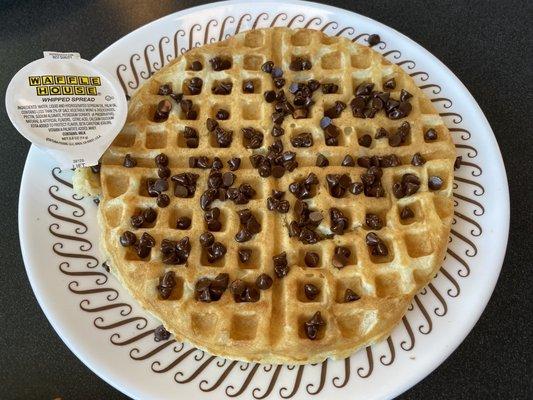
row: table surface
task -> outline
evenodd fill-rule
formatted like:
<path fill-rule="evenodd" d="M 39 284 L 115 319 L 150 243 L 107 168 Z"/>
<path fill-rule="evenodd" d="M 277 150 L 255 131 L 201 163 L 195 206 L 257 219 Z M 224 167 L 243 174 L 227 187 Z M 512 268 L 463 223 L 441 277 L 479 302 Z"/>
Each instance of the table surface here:
<path fill-rule="evenodd" d="M 526 1 L 380 1 L 345 1 L 326 1 L 370 17 L 400 31 L 429 50 L 452 70 L 473 94 L 489 120 L 500 145 L 508 175 L 511 198 L 511 228 L 507 252 L 502 272 L 493 296 L 481 318 L 468 337 L 446 361 L 423 381 L 402 395 L 400 399 L 428 399 L 493 398 L 513 399 L 533 398 L 532 357 L 532 280 L 526 269 L 531 267 L 532 212 L 527 207 L 531 198 L 532 167 L 530 163 L 532 118 L 527 106 L 532 104 L 532 53 L 529 38 L 533 37 L 527 15 L 532 15 L 532 5 Z M 0 115 L 2 167 L 0 171 L 3 205 L 0 209 L 0 251 L 2 255 L 0 303 L 0 398 L 49 399 L 122 399 L 126 397 L 104 382 L 80 362 L 61 341 L 44 316 L 34 296 L 25 272 L 19 248 L 17 226 L 17 206 L 20 180 L 29 143 L 16 133 L 3 110 Z M 157 18 L 208 1 L 136 1 L 134 6 L 126 0 L 78 2 L 66 1 L 28 1 L 0 0 L 0 90 L 3 98 L 8 81 L 24 65 L 42 56 L 42 50 L 77 51 L 86 59 L 90 59 L 127 33 Z"/>

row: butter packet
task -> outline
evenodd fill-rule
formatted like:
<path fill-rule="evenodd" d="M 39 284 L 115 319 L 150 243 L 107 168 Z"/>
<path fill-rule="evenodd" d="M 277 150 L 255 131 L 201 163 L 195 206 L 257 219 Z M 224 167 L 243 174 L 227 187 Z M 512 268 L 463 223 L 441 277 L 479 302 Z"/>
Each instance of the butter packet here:
<path fill-rule="evenodd" d="M 14 76 L 8 86 L 5 99 L 8 116 L 15 127 L 25 138 L 54 158 L 61 167 L 76 168 L 96 165 L 99 159 L 123 127 L 127 116 L 127 101 L 119 83 L 115 78 L 100 67 L 80 57 L 79 53 L 44 52 L 44 57 L 25 66 Z"/>

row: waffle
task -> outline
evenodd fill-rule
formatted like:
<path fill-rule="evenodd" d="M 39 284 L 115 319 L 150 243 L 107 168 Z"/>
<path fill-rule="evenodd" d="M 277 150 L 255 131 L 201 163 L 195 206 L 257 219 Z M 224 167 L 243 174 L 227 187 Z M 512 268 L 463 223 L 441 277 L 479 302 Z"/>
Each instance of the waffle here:
<path fill-rule="evenodd" d="M 101 228 L 101 245 L 114 273 L 144 308 L 156 316 L 174 336 L 218 356 L 247 361 L 300 364 L 345 357 L 358 349 L 385 338 L 402 317 L 414 295 L 434 277 L 444 257 L 453 211 L 451 196 L 455 150 L 449 132 L 434 107 L 406 73 L 371 49 L 340 37 L 329 37 L 320 32 L 306 29 L 270 28 L 241 33 L 224 41 L 192 49 L 153 75 L 131 98 L 126 126 L 103 156 L 99 176 L 88 170 L 77 170 L 74 182 L 78 192 L 101 195 L 98 217 Z M 250 183 L 257 192 L 245 205 L 216 200 L 212 205 L 220 208 L 221 231 L 212 233 L 217 241 L 226 245 L 227 253 L 214 263 L 208 263 L 209 253 L 199 242 L 199 236 L 207 230 L 199 199 L 207 186 L 209 170 L 189 168 L 189 157 L 219 157 L 228 171 L 227 161 L 235 156 L 242 159 L 233 186 Z M 411 111 L 406 118 L 390 119 L 383 111 L 370 118 L 355 118 L 349 105 L 333 122 L 340 132 L 337 146 L 328 146 L 320 124 L 326 110 L 339 101 L 350 104 L 359 85 L 372 81 L 377 92 L 393 77 L 396 88 L 388 90 L 394 98 L 400 97 L 402 88 L 412 94 Z M 296 119 L 289 116 L 283 120 L 284 135 L 275 138 L 271 135 L 273 106 L 265 101 L 263 92 L 274 89 L 272 77 L 260 68 L 268 60 L 282 68 L 286 80 L 285 93 L 292 82 L 316 81 L 338 85 L 338 92 L 330 95 L 316 89 L 308 118 Z M 340 165 L 345 157 L 386 156 L 395 154 L 401 165 L 382 169 L 383 197 L 369 197 L 362 193 L 333 198 L 325 178 L 330 174 L 348 174 L 353 182 L 359 182 L 367 167 Z M 176 198 L 169 188 L 170 205 L 161 209 L 147 192 L 147 180 L 158 178 L 154 157 L 161 153 L 167 154 L 172 175 L 188 172 L 199 174 L 193 198 Z M 308 245 L 290 236 L 289 223 L 297 218 L 297 199 L 288 189 L 293 182 L 305 179 L 312 172 L 319 179 L 306 202 L 311 210 L 322 210 L 324 218 L 316 230 L 321 240 Z M 228 288 L 217 301 L 206 302 L 198 299 L 197 282 L 204 277 L 213 279 L 220 273 L 229 273 L 229 284 L 238 278 L 252 285 L 262 273 L 274 279 L 271 288 L 259 291 L 259 301 L 237 301 Z M 295 151 L 298 167 L 279 178 L 261 178 L 248 156 L 263 153 L 278 138 L 287 150 Z M 191 120 L 175 101 L 166 121 L 153 122 L 159 101 L 170 98 L 157 93 L 165 83 L 192 101 L 198 118 Z M 165 239 L 179 240 L 188 236 L 191 247 L 186 264 L 164 265 L 160 244 Z M 229 111 L 229 119 L 218 121 L 224 129 L 234 131 L 231 147 L 221 149 L 205 124 L 220 108 Z M 362 136 L 370 134 L 372 138 L 380 127 L 394 133 L 406 120 L 410 123 L 410 133 L 401 146 L 391 147 L 387 139 L 373 139 L 369 148 L 360 145 Z M 133 231 L 138 238 L 147 231 L 156 241 L 148 257 L 141 260 L 132 246 L 122 247 L 119 237 L 126 231 Z M 234 239 L 241 226 L 237 210 L 250 209 L 262 228 L 251 240 L 240 244 Z M 418 176 L 421 185 L 415 194 L 396 198 L 392 188 L 406 173 Z M 266 203 L 273 190 L 283 190 L 290 207 L 287 214 L 269 210 Z M 241 132 L 242 127 L 252 127 L 265 135 L 261 147 L 253 150 L 246 148 L 246 139 Z M 157 211 L 156 221 L 134 230 L 129 219 L 149 207 Z M 332 235 L 330 208 L 335 207 L 347 218 L 344 233 Z M 281 279 L 275 274 L 273 257 L 285 252 L 290 270 Z M 366 242 L 370 232 L 375 232 L 388 249 L 388 255 L 379 255 Z M 290 140 L 305 132 L 312 134 L 314 145 L 308 148 L 294 148 Z M 183 133 L 186 126 L 197 129 L 199 147 L 188 149 Z M 162 298 L 162 276 L 171 270 L 175 275 L 175 287 Z M 229 69 L 214 72 L 209 60 L 217 56 L 232 61 Z M 310 70 L 292 71 L 289 66 L 298 56 L 313 63 Z M 200 94 L 190 95 L 186 82 L 196 76 L 204 82 Z M 334 266 L 336 246 L 349 248 L 342 269 Z M 233 82 L 229 95 L 213 94 L 212 89 L 222 82 Z M 378 215 L 383 226 L 378 230 L 370 229 L 365 215 Z M 315 268 L 306 266 L 305 253 L 316 252 L 320 258 Z M 189 217 L 192 221 L 188 230 L 175 229 L 179 217 Z M 305 284 L 312 284 L 320 290 L 312 300 L 306 295 Z M 244 248 L 252 250 L 250 260 L 244 264 L 237 253 Z M 427 161 L 423 165 L 413 166 L 410 161 L 417 152 Z M 133 169 L 122 166 L 127 153 L 137 161 Z M 330 165 L 321 168 L 316 166 L 318 153 L 326 157 Z M 243 93 L 242 82 L 253 80 L 253 93 Z M 432 127 L 438 138 L 428 141 L 424 133 Z M 433 176 L 442 178 L 438 189 L 428 183 Z M 355 301 L 345 302 L 347 288 L 355 295 Z M 192 71 L 194 61 L 202 63 L 202 70 Z M 306 326 L 315 324 L 312 341 Z M 400 218 L 406 206 L 413 212 Z"/>

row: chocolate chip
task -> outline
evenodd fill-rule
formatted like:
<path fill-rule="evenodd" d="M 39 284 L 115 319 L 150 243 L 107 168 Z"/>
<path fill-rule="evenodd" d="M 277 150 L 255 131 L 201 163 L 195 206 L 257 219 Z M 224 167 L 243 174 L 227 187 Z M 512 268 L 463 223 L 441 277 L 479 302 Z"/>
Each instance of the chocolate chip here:
<path fill-rule="evenodd" d="M 462 161 L 462 156 L 458 156 L 458 158 L 457 156 L 454 162 L 454 170 L 456 170 L 460 168 Z"/>
<path fill-rule="evenodd" d="M 255 88 L 254 87 L 254 82 L 251 80 L 245 80 L 242 85 L 242 89 L 244 93 L 254 93 Z"/>
<path fill-rule="evenodd" d="M 169 116 L 169 114 L 172 108 L 172 103 L 168 100 L 161 100 L 158 104 L 153 118 L 154 122 L 163 122 L 167 120 Z"/>
<path fill-rule="evenodd" d="M 218 122 L 215 120 L 211 118 L 207 118 L 206 123 L 206 127 L 209 132 L 213 132 L 217 127 L 218 126 Z"/>
<path fill-rule="evenodd" d="M 163 153 L 162 153 L 158 155 L 154 158 L 156 166 L 160 167 L 163 166 L 168 166 L 169 160 L 167 156 Z"/>
<path fill-rule="evenodd" d="M 284 117 L 284 113 L 282 112 L 274 112 L 271 117 L 272 118 L 272 122 L 277 125 L 281 125 L 283 123 Z"/>
<path fill-rule="evenodd" d="M 339 198 L 343 197 L 346 191 L 351 185 L 351 177 L 347 174 L 341 174 L 343 175 L 335 174 L 326 174 L 326 180 L 328 187 L 329 192 L 332 197 Z"/>
<path fill-rule="evenodd" d="M 373 232 L 371 232 L 366 235 L 366 243 L 367 245 L 370 249 L 372 255 L 377 256 L 387 256 L 388 254 L 388 249 L 386 245 L 381 238 L 380 238 Z"/>
<path fill-rule="evenodd" d="M 233 131 L 226 130 L 219 126 L 214 131 L 216 138 L 217 144 L 218 142 L 219 147 L 224 148 L 230 147 L 232 140 Z"/>
<path fill-rule="evenodd" d="M 383 87 L 388 90 L 392 90 L 396 88 L 396 83 L 395 78 L 389 78 L 383 85 Z"/>
<path fill-rule="evenodd" d="M 203 66 L 201 62 L 196 60 L 191 63 L 191 70 L 195 71 L 199 71 L 203 69 Z"/>
<path fill-rule="evenodd" d="M 214 157 L 213 159 L 212 168 L 213 170 L 217 170 L 217 171 L 222 169 L 223 168 L 223 164 L 220 158 L 218 157 Z"/>
<path fill-rule="evenodd" d="M 189 148 L 197 148 L 199 143 L 199 139 L 198 132 L 193 127 L 187 126 L 186 126 L 183 131 L 183 135 L 186 141 L 186 146 Z"/>
<path fill-rule="evenodd" d="M 272 103 L 275 99 L 276 101 L 276 94 L 274 90 L 268 90 L 270 91 L 265 91 L 263 95 L 265 100 L 268 103 Z"/>
<path fill-rule="evenodd" d="M 334 119 L 339 117 L 344 109 L 346 108 L 346 103 L 345 103 L 341 101 L 336 101 L 333 106 L 332 106 L 324 111 L 324 115 L 329 118 Z"/>
<path fill-rule="evenodd" d="M 404 102 L 408 99 L 414 96 L 404 89 L 402 89 L 400 95 L 400 102 Z"/>
<path fill-rule="evenodd" d="M 366 224 L 370 229 L 379 230 L 383 227 L 383 223 L 381 219 L 377 214 L 367 213 L 365 219 Z"/>
<path fill-rule="evenodd" d="M 338 92 L 339 86 L 333 83 L 324 83 L 326 84 L 322 84 L 322 92 L 325 94 L 333 94 Z"/>
<path fill-rule="evenodd" d="M 277 78 L 273 80 L 274 86 L 279 89 L 283 87 L 285 85 L 286 81 L 284 78 Z"/>
<path fill-rule="evenodd" d="M 101 264 L 102 268 L 107 272 L 110 272 L 110 267 L 107 261 L 106 261 Z"/>
<path fill-rule="evenodd" d="M 256 149 L 262 146 L 264 134 L 259 131 L 250 127 L 246 127 L 241 129 L 243 135 L 244 141 L 244 146 L 249 149 Z"/>
<path fill-rule="evenodd" d="M 123 166 L 127 168 L 133 168 L 137 165 L 137 161 L 136 160 L 132 158 L 130 154 L 126 154 L 124 159 L 123 162 Z"/>
<path fill-rule="evenodd" d="M 187 187 L 183 185 L 177 184 L 175 187 L 174 194 L 176 197 L 185 198 L 190 197 L 189 195 L 189 191 Z"/>
<path fill-rule="evenodd" d="M 304 261 L 307 267 L 312 268 L 314 268 L 318 266 L 319 261 L 319 257 L 318 253 L 314 252 L 306 252 L 305 256 L 304 257 Z"/>
<path fill-rule="evenodd" d="M 222 81 L 218 82 L 214 82 L 217 84 L 212 88 L 212 93 L 216 95 L 228 95 L 231 93 L 233 85 L 232 82 Z"/>
<path fill-rule="evenodd" d="M 301 200 L 313 197 L 312 187 L 318 183 L 318 179 L 314 173 L 310 173 L 307 178 L 292 182 L 289 186 L 289 190 L 296 198 Z"/>
<path fill-rule="evenodd" d="M 240 243 L 246 242 L 252 239 L 253 237 L 252 233 L 250 232 L 245 228 L 241 228 L 237 233 L 235 236 L 235 240 Z"/>
<path fill-rule="evenodd" d="M 349 223 L 348 219 L 341 210 L 333 207 L 330 210 L 330 220 L 331 222 L 330 229 L 333 233 L 337 234 L 342 235 L 348 227 Z"/>
<path fill-rule="evenodd" d="M 426 161 L 421 154 L 417 152 L 417 153 L 414 154 L 412 158 L 411 163 L 414 166 L 420 166 L 424 164 L 425 164 Z"/>
<path fill-rule="evenodd" d="M 212 233 L 208 232 L 204 232 L 199 236 L 200 245 L 205 248 L 212 246 L 215 240 L 215 239 Z"/>
<path fill-rule="evenodd" d="M 371 94 L 372 90 L 374 87 L 374 83 L 370 82 L 364 82 L 362 83 L 357 86 L 355 93 L 356 96 L 369 95 Z"/>
<path fill-rule="evenodd" d="M 277 79 L 277 78 L 281 78 L 283 75 L 283 71 L 280 67 L 276 67 L 274 65 L 270 72 L 272 77 L 272 78 Z"/>
<path fill-rule="evenodd" d="M 342 246 L 340 246 L 335 247 L 332 263 L 333 267 L 340 269 L 344 268 L 349 262 L 349 258 L 351 254 L 351 250 L 346 247 Z"/>
<path fill-rule="evenodd" d="M 352 194 L 357 195 L 363 192 L 364 188 L 363 184 L 359 182 L 353 182 L 349 187 L 348 189 Z"/>
<path fill-rule="evenodd" d="M 237 280 L 232 281 L 229 287 L 230 292 L 235 296 L 241 296 L 244 292 L 247 286 L 245 282 L 244 281 L 240 279 L 235 279 Z"/>
<path fill-rule="evenodd" d="M 274 66 L 274 63 L 271 61 L 266 61 L 263 65 L 262 63 L 261 69 L 262 71 L 270 74 L 270 72 L 271 74 Z"/>
<path fill-rule="evenodd" d="M 95 174 L 99 174 L 101 169 L 101 162 L 99 161 L 97 165 L 94 165 L 90 167 L 91 171 Z"/>
<path fill-rule="evenodd" d="M 409 207 L 407 206 L 403 208 L 400 213 L 400 219 L 402 220 L 409 219 L 414 217 L 414 213 L 412 209 Z"/>
<path fill-rule="evenodd" d="M 424 133 L 424 137 L 425 141 L 433 141 L 437 140 L 438 136 L 436 131 L 432 128 L 430 128 Z"/>
<path fill-rule="evenodd" d="M 370 147 L 372 142 L 372 137 L 368 134 L 366 134 L 358 138 L 358 144 L 363 147 L 367 147 L 366 148 Z"/>
<path fill-rule="evenodd" d="M 430 176 L 428 180 L 428 187 L 432 190 L 440 190 L 443 184 L 443 179 L 438 176 Z"/>
<path fill-rule="evenodd" d="M 351 167 L 355 166 L 355 162 L 352 156 L 350 155 L 346 155 L 343 159 L 340 166 Z"/>
<path fill-rule="evenodd" d="M 126 231 L 120 236 L 119 240 L 120 244 L 124 247 L 128 247 L 133 245 L 136 243 L 137 239 L 136 235 L 132 232 L 130 231 Z"/>
<path fill-rule="evenodd" d="M 256 287 L 250 286 L 248 286 L 245 290 L 242 297 L 241 296 L 242 301 L 247 302 L 255 302 L 259 301 L 260 297 L 260 294 Z"/>
<path fill-rule="evenodd" d="M 379 139 L 388 137 L 389 134 L 387 130 L 381 127 L 382 128 L 378 128 L 374 137 L 375 139 Z"/>
<path fill-rule="evenodd" d="M 169 185 L 166 179 L 162 179 L 160 178 L 155 180 L 152 186 L 152 190 L 158 193 L 161 193 L 167 191 L 169 187 Z"/>
<path fill-rule="evenodd" d="M 380 43 L 381 40 L 379 35 L 377 34 L 373 34 L 369 35 L 369 36 L 367 40 L 369 46 L 372 47 Z"/>
<path fill-rule="evenodd" d="M 345 292 L 343 300 L 345 303 L 350 302 L 356 301 L 360 299 L 360 295 L 359 297 L 354 291 L 349 288 L 347 288 Z"/>
<path fill-rule="evenodd" d="M 303 132 L 294 137 L 291 138 L 291 143 L 293 147 L 300 148 L 309 147 L 313 146 L 313 138 L 310 132 Z"/>
<path fill-rule="evenodd" d="M 285 169 L 283 166 L 279 165 L 274 165 L 272 168 L 271 172 L 273 177 L 277 179 L 281 178 L 285 173 Z"/>
<path fill-rule="evenodd" d="M 408 173 L 403 175 L 400 182 L 396 182 L 393 186 L 393 193 L 396 198 L 400 198 L 411 195 L 417 192 L 420 186 L 420 181 L 418 177 L 413 174 Z"/>
<path fill-rule="evenodd" d="M 304 287 L 304 293 L 308 300 L 313 300 L 317 297 L 320 292 L 319 288 L 313 284 L 305 284 Z"/>
<path fill-rule="evenodd" d="M 224 109 L 219 109 L 216 113 L 215 118 L 218 120 L 226 120 L 228 119 L 230 115 L 228 111 Z"/>
<path fill-rule="evenodd" d="M 238 254 L 240 262 L 244 264 L 248 262 L 250 259 L 252 254 L 252 250 L 250 249 L 239 249 Z"/>
<path fill-rule="evenodd" d="M 227 250 L 225 246 L 222 243 L 218 242 L 214 242 L 211 247 L 210 246 L 207 250 L 207 259 L 209 263 L 213 263 L 217 261 L 223 257 L 226 254 Z"/>
<path fill-rule="evenodd" d="M 269 289 L 272 285 L 273 284 L 273 280 L 268 274 L 264 273 L 261 273 L 257 278 L 255 282 L 255 285 L 261 290 L 265 290 Z"/>
<path fill-rule="evenodd" d="M 141 228 L 144 223 L 144 218 L 142 214 L 140 214 L 138 215 L 132 216 L 130 219 L 131 226 L 135 228 Z"/>
<path fill-rule="evenodd" d="M 168 95 L 172 93 L 173 92 L 171 84 L 167 83 L 161 85 L 158 90 L 158 95 Z"/>
<path fill-rule="evenodd" d="M 181 93 L 175 93 L 177 94 L 172 93 L 169 95 L 177 104 L 181 104 L 180 103 L 183 97 L 183 94 Z"/>
<path fill-rule="evenodd" d="M 234 157 L 227 161 L 229 168 L 231 171 L 235 171 L 238 169 L 239 169 L 241 163 L 241 159 L 237 157 Z"/>
<path fill-rule="evenodd" d="M 174 271 L 168 271 L 159 279 L 159 283 L 157 287 L 158 290 L 162 299 L 168 299 L 170 296 L 173 289 L 176 285 L 176 279 Z"/>
<path fill-rule="evenodd" d="M 299 71 L 308 70 L 312 68 L 312 65 L 310 61 L 304 58 L 297 56 L 291 62 L 289 66 L 289 69 L 293 71 Z"/>
<path fill-rule="evenodd" d="M 209 60 L 209 62 L 211 65 L 214 71 L 218 71 L 230 69 L 232 65 L 231 60 L 217 56 Z"/>
<path fill-rule="evenodd" d="M 280 279 L 284 277 L 289 273 L 289 269 L 286 252 L 283 252 L 279 254 L 274 256 L 273 255 L 274 271 L 276 275 Z"/>
<path fill-rule="evenodd" d="M 403 118 L 409 115 L 412 109 L 412 105 L 409 102 L 405 101 L 401 101 L 397 108 L 393 108 L 392 110 L 387 113 L 388 118 L 394 120 Z"/>
<path fill-rule="evenodd" d="M 194 77 L 188 80 L 185 80 L 185 85 L 190 95 L 197 95 L 201 93 L 201 88 L 202 90 L 203 83 L 202 79 L 197 77 Z"/>
<path fill-rule="evenodd" d="M 160 179 L 168 179 L 170 176 L 171 172 L 169 168 L 165 166 L 160 166 L 158 169 L 157 173 Z"/>
<path fill-rule="evenodd" d="M 191 245 L 188 237 L 187 236 L 177 241 L 167 239 L 163 239 L 161 243 L 162 262 L 166 264 L 184 264 L 187 262 L 191 249 Z"/>
<path fill-rule="evenodd" d="M 319 153 L 317 156 L 316 163 L 315 165 L 322 168 L 325 167 L 326 167 L 329 165 L 329 161 L 323 154 Z"/>
<path fill-rule="evenodd" d="M 163 325 L 159 325 L 154 331 L 154 341 L 156 342 L 165 341 L 169 339 L 171 334 L 165 329 Z"/>
<path fill-rule="evenodd" d="M 188 229 L 191 225 L 192 222 L 190 217 L 185 216 L 184 216 L 177 218 L 176 229 L 184 230 Z"/>
<path fill-rule="evenodd" d="M 273 137 L 277 137 L 281 136 L 285 133 L 283 128 L 282 127 L 278 125 L 274 125 L 272 129 L 271 134 Z"/>
<path fill-rule="evenodd" d="M 311 340 L 315 340 L 318 338 L 318 334 L 320 327 L 325 325 L 325 321 L 323 320 L 321 316 L 320 311 L 317 311 L 310 320 L 309 320 L 304 323 L 304 330 L 306 334 L 307 337 Z"/>
<path fill-rule="evenodd" d="M 186 99 L 180 101 L 180 106 L 183 113 L 183 114 L 187 120 L 195 120 L 197 117 L 197 112 L 194 107 L 192 101 L 188 99 Z"/>

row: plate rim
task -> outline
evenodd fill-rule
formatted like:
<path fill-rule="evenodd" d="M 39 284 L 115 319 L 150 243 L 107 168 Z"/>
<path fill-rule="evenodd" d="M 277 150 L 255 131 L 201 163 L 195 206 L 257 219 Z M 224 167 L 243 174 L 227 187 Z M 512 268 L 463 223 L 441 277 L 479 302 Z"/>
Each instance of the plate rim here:
<path fill-rule="evenodd" d="M 483 313 L 491 297 L 500 274 L 506 252 L 509 234 L 510 214 L 509 189 L 505 167 L 502 155 L 495 136 L 485 115 L 470 92 L 452 71 L 428 50 L 393 28 L 353 11 L 318 3 L 295 0 L 282 1 L 287 3 L 350 13 L 380 27 L 386 28 L 411 45 L 431 55 L 432 61 L 436 61 L 439 68 L 459 86 L 462 90 L 468 94 L 468 102 L 473 105 L 484 126 L 484 139 L 489 141 L 488 145 L 496 150 L 497 160 L 492 160 L 500 176 L 495 180 L 503 185 L 500 193 L 505 203 L 500 205 L 500 214 L 504 224 L 501 228 L 501 249 L 498 259 L 493 263 L 498 269 L 490 283 L 490 291 L 487 285 L 487 294 L 475 311 L 471 320 L 459 334 L 455 335 L 448 348 L 442 352 L 442 357 L 434 361 L 432 368 L 419 369 L 421 372 L 410 375 L 404 381 L 403 385 L 398 385 L 394 396 L 401 394 L 429 375 L 449 357 L 464 340 L 471 331 Z M 98 368 L 97 363 L 93 364 L 83 353 L 82 349 L 65 335 L 60 327 L 52 307 L 50 307 L 34 277 L 30 267 L 31 251 L 29 244 L 23 240 L 28 236 L 27 229 L 30 225 L 26 219 L 29 214 L 23 215 L 29 198 L 27 194 L 31 161 L 38 151 L 33 145 L 27 155 L 21 180 L 18 205 L 18 216 L 19 238 L 24 265 L 33 291 L 40 306 L 48 320 L 61 339 L 74 354 L 93 372 L 113 387 L 131 397 L 135 397 L 139 394 L 130 391 L 128 387 L 111 379 Z M 252 1 L 238 0 L 230 0 L 205 4 L 178 11 L 149 22 L 130 32 L 118 39 L 91 60 L 96 62 L 130 36 L 141 30 L 146 29 L 150 26 L 159 24 L 163 20 L 170 19 L 210 8 L 227 5 L 248 5 Z M 278 0 L 258 0 L 253 4 L 261 4 L 282 3 Z"/>

